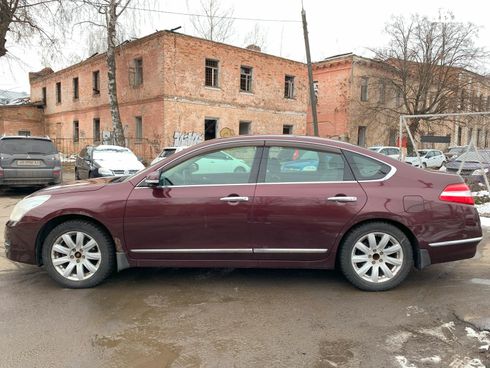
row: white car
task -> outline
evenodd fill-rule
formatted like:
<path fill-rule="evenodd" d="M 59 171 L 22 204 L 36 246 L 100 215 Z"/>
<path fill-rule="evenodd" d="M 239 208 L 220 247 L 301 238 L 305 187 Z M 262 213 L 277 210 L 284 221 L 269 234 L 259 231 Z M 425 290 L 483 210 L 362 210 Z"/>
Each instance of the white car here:
<path fill-rule="evenodd" d="M 167 157 L 168 157 L 189 147 L 187 146 L 180 146 L 178 147 L 165 147 L 160 153 L 151 163 L 151 165 L 155 164 L 155 163 L 159 162 Z"/>
<path fill-rule="evenodd" d="M 400 151 L 399 147 L 389 146 L 373 146 L 368 148 L 370 150 L 384 155 L 395 159 L 399 159 L 400 155 Z"/>
<path fill-rule="evenodd" d="M 446 157 L 442 151 L 431 149 L 425 150 L 418 150 L 420 158 L 420 162 L 415 154 L 411 156 L 405 158 L 405 162 L 412 165 L 417 167 L 428 168 L 441 168 L 446 162 Z"/>
<path fill-rule="evenodd" d="M 225 152 L 221 151 L 217 151 L 206 155 L 195 162 L 197 170 L 194 172 L 197 174 L 206 174 L 214 172 L 219 168 L 223 173 L 228 172 L 242 173 L 246 173 L 250 172 L 250 167 L 242 160 L 236 158 Z"/>

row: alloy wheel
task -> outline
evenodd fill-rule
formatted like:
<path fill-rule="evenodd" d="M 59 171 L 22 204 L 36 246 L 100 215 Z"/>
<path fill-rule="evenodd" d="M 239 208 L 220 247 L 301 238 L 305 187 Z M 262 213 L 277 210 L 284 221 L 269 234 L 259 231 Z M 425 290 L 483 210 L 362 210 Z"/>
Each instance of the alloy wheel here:
<path fill-rule="evenodd" d="M 85 233 L 80 231 L 71 231 L 63 234 L 57 238 L 51 250 L 51 261 L 56 271 L 65 278 L 74 281 L 82 281 L 91 278 L 98 270 L 101 264 L 102 255 L 98 244 L 92 237 Z"/>
<path fill-rule="evenodd" d="M 373 232 L 365 235 L 358 239 L 353 248 L 351 254 L 351 263 L 358 276 L 371 283 L 382 283 L 393 279 L 399 272 L 402 267 L 404 260 L 404 256 L 402 247 L 398 241 L 392 236 L 386 233 L 380 232 Z"/>

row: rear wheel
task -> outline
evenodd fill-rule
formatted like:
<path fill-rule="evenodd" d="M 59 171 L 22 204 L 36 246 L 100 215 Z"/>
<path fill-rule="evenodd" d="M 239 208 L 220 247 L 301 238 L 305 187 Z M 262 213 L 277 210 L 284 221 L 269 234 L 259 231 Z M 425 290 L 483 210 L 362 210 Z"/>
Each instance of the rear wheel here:
<path fill-rule="evenodd" d="M 96 286 L 107 278 L 115 268 L 115 253 L 111 238 L 107 233 L 95 224 L 81 220 L 74 220 L 62 223 L 53 229 L 44 241 L 42 255 L 44 264 L 50 276 L 65 287 L 72 288 L 86 288 Z"/>
<path fill-rule="evenodd" d="M 353 285 L 360 289 L 368 291 L 378 291 L 387 290 L 397 286 L 406 278 L 413 265 L 413 255 L 410 241 L 402 231 L 393 225 L 383 222 L 374 222 L 357 227 L 348 234 L 341 245 L 339 258 L 342 272 Z"/>

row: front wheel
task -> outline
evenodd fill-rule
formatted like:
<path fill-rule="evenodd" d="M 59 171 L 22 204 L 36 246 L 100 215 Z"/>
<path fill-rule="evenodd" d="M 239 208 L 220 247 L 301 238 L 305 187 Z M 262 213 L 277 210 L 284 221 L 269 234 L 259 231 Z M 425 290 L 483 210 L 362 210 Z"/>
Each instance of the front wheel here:
<path fill-rule="evenodd" d="M 49 275 L 56 281 L 68 288 L 89 288 L 97 285 L 106 279 L 115 269 L 115 253 L 112 240 L 108 234 L 98 226 L 90 222 L 81 220 L 75 220 L 62 223 L 53 229 L 44 240 L 42 254 L 43 262 Z"/>
<path fill-rule="evenodd" d="M 398 228 L 390 224 L 382 222 L 374 222 L 359 226 L 349 233 L 341 245 L 339 257 L 341 269 L 346 278 L 357 288 L 368 291 L 382 291 L 396 287 L 406 278 L 413 265 L 413 256 L 411 244 L 406 235 Z"/>

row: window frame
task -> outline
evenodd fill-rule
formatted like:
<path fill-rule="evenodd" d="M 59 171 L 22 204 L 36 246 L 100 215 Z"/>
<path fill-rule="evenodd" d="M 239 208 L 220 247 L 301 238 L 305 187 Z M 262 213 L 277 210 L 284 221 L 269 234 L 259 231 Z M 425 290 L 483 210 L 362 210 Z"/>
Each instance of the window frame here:
<path fill-rule="evenodd" d="M 360 101 L 363 102 L 367 102 L 369 99 L 369 91 L 368 87 L 369 83 L 369 79 L 367 76 L 363 76 L 361 77 L 360 88 Z"/>
<path fill-rule="evenodd" d="M 80 124 L 79 120 L 73 120 L 72 124 L 73 134 L 72 139 L 73 137 L 73 143 L 79 143 L 80 141 Z"/>
<path fill-rule="evenodd" d="M 253 67 L 242 65 L 240 67 L 240 92 L 251 93 L 253 93 Z M 244 69 L 248 69 L 249 73 L 248 74 L 243 72 Z M 244 83 L 245 87 L 246 88 L 242 88 L 242 83 Z"/>
<path fill-rule="evenodd" d="M 140 143 L 142 142 L 144 138 L 143 131 L 143 119 L 142 115 L 136 115 L 138 116 L 134 116 L 135 128 L 135 136 L 134 134 L 135 143 Z"/>
<path fill-rule="evenodd" d="M 61 104 L 62 102 L 62 88 L 61 81 L 57 82 L 56 81 L 55 88 L 55 98 L 56 104 Z"/>
<path fill-rule="evenodd" d="M 295 76 L 287 74 L 286 74 L 284 78 L 284 98 L 287 99 L 294 99 L 295 97 Z M 290 78 L 289 82 L 288 78 Z"/>
<path fill-rule="evenodd" d="M 94 119 L 93 117 L 93 141 L 94 143 L 98 143 L 102 141 L 101 136 L 101 132 L 100 119 L 99 117 L 95 117 Z M 95 123 L 98 123 L 98 137 L 96 137 L 96 126 L 97 124 Z"/>
<path fill-rule="evenodd" d="M 72 79 L 73 95 L 73 99 L 74 101 L 78 101 L 79 99 L 79 77 L 75 77 Z"/>
<path fill-rule="evenodd" d="M 100 96 L 100 85 L 101 87 L 100 78 L 100 70 L 94 70 L 96 71 L 92 71 L 92 95 L 95 96 Z"/>
<path fill-rule="evenodd" d="M 204 86 L 210 88 L 220 88 L 220 61 L 217 59 L 209 58 L 205 58 L 205 65 Z M 211 71 L 211 84 L 207 84 L 207 77 L 208 67 Z M 212 62 L 216 62 L 216 66 L 208 66 L 208 61 Z"/>

